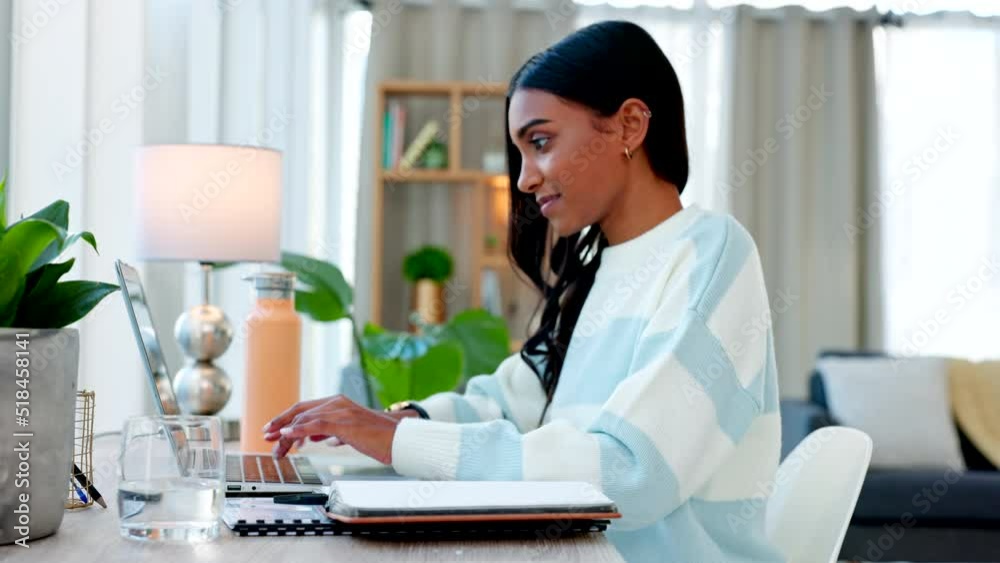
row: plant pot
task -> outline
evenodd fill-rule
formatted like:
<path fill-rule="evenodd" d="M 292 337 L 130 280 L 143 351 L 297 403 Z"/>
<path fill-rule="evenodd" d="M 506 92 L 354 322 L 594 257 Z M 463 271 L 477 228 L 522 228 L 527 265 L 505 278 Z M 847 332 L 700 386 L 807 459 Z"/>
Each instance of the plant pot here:
<path fill-rule="evenodd" d="M 444 298 L 444 285 L 428 279 L 421 279 L 416 282 L 413 289 L 413 299 L 412 310 L 418 314 L 424 323 L 433 324 L 439 324 L 444 322 L 446 317 L 446 306 Z"/>
<path fill-rule="evenodd" d="M 34 540 L 55 533 L 62 521 L 72 458 L 79 350 L 79 337 L 77 329 L 6 329 L 0 329 L 0 416 L 4 421 L 0 439 L 0 531 L 0 545 Z M 16 365 L 17 358 L 28 358 L 27 396 L 27 426 L 19 426 L 15 408 L 24 408 L 23 404 L 17 406 L 17 392 L 24 389 L 17 383 L 24 380 L 15 370 L 24 369 Z M 30 434 L 26 436 L 13 436 L 17 433 Z"/>

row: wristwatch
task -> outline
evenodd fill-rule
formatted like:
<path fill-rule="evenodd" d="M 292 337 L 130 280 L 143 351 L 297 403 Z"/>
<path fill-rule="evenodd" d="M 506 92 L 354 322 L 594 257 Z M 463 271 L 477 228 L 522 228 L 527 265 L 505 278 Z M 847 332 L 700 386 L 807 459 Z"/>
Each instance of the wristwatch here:
<path fill-rule="evenodd" d="M 429 419 L 429 416 L 425 409 L 421 407 L 416 403 L 412 401 L 402 401 L 393 404 L 386 408 L 384 412 L 397 412 L 405 410 L 413 410 L 423 419 Z"/>

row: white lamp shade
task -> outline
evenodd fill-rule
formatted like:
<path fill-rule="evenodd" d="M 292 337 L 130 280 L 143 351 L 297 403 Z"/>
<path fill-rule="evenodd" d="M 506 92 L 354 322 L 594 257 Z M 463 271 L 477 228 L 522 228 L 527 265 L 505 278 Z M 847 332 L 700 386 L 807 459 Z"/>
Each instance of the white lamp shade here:
<path fill-rule="evenodd" d="M 281 180 L 282 176 L 281 153 L 275 150 L 242 146 L 204 145 L 152 145 L 138 148 L 136 168 L 138 227 L 138 255 L 142 259 L 214 262 L 235 261 L 277 262 L 280 257 Z"/>

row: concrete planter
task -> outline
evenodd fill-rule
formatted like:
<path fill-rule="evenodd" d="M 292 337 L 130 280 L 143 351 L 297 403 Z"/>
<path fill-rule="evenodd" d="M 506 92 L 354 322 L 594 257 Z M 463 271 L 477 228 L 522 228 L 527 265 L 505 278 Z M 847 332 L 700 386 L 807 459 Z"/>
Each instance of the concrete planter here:
<path fill-rule="evenodd" d="M 34 540 L 54 533 L 61 524 L 71 467 L 79 353 L 79 337 L 77 329 L 0 329 L 0 444 L 0 545 Z M 27 396 L 27 426 L 19 426 L 19 417 L 26 413 L 15 411 L 24 407 L 16 393 L 24 389 L 18 382 L 25 379 L 16 363 L 19 358 L 28 358 Z M 32 434 L 28 436 L 13 436 L 16 433 Z M 27 502 L 22 502 L 22 495 L 28 495 Z M 17 355 L 26 349 L 28 354 Z"/>

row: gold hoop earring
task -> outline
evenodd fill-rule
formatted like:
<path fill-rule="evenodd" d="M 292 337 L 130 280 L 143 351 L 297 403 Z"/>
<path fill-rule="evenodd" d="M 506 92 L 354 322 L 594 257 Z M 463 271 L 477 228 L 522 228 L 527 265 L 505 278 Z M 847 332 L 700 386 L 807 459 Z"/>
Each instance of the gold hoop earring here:
<path fill-rule="evenodd" d="M 631 161 L 633 157 L 633 153 L 631 151 L 629 147 L 625 147 L 624 151 L 626 156 Z"/>

